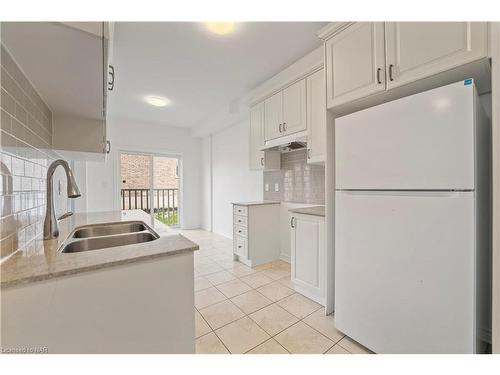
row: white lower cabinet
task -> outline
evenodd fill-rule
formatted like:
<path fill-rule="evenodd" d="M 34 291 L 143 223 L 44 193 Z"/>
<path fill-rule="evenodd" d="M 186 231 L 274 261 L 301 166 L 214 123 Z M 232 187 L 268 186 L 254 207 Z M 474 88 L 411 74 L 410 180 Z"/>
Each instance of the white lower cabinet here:
<path fill-rule="evenodd" d="M 279 223 L 280 207 L 279 203 L 264 203 L 237 203 L 233 204 L 233 258 L 251 267 L 277 260 L 279 257 L 280 248 Z"/>
<path fill-rule="evenodd" d="M 3 348 L 34 348 L 45 347 L 50 354 L 189 354 L 195 353 L 195 325 L 193 252 L 133 263 L 18 285 L 1 290 L 2 318 L 1 339 Z"/>
<path fill-rule="evenodd" d="M 326 294 L 326 261 L 325 218 L 320 216 L 301 214 L 293 214 L 290 221 L 291 227 L 291 279 L 295 290 L 299 293 L 325 306 Z"/>

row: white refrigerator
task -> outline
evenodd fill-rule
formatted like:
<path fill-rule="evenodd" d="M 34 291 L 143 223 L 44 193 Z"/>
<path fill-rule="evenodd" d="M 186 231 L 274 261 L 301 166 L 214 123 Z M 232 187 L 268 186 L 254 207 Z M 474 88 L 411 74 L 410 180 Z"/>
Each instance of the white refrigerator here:
<path fill-rule="evenodd" d="M 377 353 L 472 353 L 482 350 L 478 339 L 487 340 L 490 333 L 490 231 L 490 133 L 489 122 L 478 99 L 473 80 L 465 80 L 357 112 L 335 120 L 335 315 L 337 328 L 355 340 Z"/>

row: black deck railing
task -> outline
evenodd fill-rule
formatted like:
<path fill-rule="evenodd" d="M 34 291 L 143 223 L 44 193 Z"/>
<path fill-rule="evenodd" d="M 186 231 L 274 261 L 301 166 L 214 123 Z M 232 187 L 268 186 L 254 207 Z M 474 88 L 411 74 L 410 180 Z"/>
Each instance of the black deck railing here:
<path fill-rule="evenodd" d="M 121 210 L 136 209 L 140 209 L 148 213 L 151 213 L 151 206 L 156 218 L 168 225 L 178 225 L 178 189 L 153 189 L 153 196 L 151 197 L 151 189 L 121 189 Z"/>

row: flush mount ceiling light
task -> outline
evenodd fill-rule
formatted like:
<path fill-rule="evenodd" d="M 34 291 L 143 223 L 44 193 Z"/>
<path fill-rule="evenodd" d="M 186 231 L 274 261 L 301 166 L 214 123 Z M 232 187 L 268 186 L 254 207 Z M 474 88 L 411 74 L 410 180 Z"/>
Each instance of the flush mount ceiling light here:
<path fill-rule="evenodd" d="M 169 99 L 159 96 L 146 96 L 144 99 L 147 103 L 153 106 L 160 107 L 164 107 L 172 103 L 171 102 Z"/>
<path fill-rule="evenodd" d="M 235 22 L 206 22 L 205 25 L 208 30 L 213 33 L 220 35 L 224 35 L 232 33 L 235 29 L 236 25 L 235 26 Z"/>

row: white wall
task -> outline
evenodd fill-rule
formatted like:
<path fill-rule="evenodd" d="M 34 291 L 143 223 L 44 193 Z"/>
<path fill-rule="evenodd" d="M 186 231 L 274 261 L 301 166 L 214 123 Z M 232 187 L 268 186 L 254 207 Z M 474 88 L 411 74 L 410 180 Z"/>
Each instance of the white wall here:
<path fill-rule="evenodd" d="M 202 139 L 201 155 L 202 181 L 202 228 L 208 231 L 212 231 L 212 149 L 211 151 L 212 143 L 212 137 L 209 136 Z"/>
<path fill-rule="evenodd" d="M 263 171 L 249 171 L 249 147 L 248 140 L 249 122 L 245 121 L 212 135 L 212 153 L 213 211 L 212 220 L 213 232 L 232 238 L 232 202 L 263 200 Z"/>
<path fill-rule="evenodd" d="M 201 226 L 202 201 L 201 161 L 201 139 L 192 137 L 188 129 L 163 126 L 159 124 L 150 124 L 120 119 L 110 119 L 108 123 L 108 138 L 111 142 L 111 152 L 105 162 L 94 162 L 78 163 L 78 170 L 85 168 L 84 172 L 87 177 L 86 191 L 87 195 L 86 210 L 90 212 L 120 209 L 119 194 L 120 187 L 119 166 L 119 157 L 120 151 L 129 151 L 148 152 L 180 156 L 182 169 L 181 182 L 181 225 L 182 229 L 197 228 Z"/>

